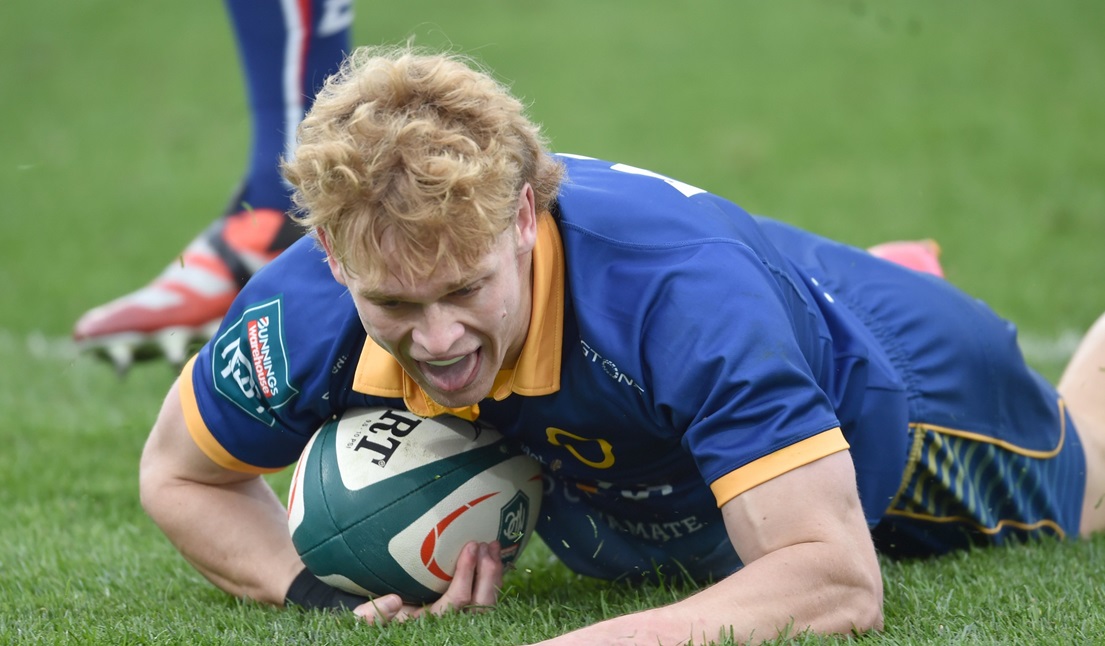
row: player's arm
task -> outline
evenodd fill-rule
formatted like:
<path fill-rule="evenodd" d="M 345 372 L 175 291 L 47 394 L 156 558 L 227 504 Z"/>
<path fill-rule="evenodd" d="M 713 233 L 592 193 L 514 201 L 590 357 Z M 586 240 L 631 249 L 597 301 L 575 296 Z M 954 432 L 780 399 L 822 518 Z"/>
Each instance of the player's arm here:
<path fill-rule="evenodd" d="M 143 451 L 140 466 L 140 486 L 142 506 L 179 551 L 197 570 L 218 587 L 234 595 L 277 605 L 282 604 L 292 582 L 304 567 L 290 539 L 283 505 L 261 476 L 233 471 L 216 464 L 194 442 L 186 426 L 177 381 L 169 391 Z"/>
<path fill-rule="evenodd" d="M 861 632 L 882 627 L 882 580 L 875 552 L 858 499 L 854 470 L 849 454 L 844 450 L 780 475 L 727 502 L 722 509 L 729 535 L 746 566 L 729 577 L 675 604 L 609 620 L 549 641 L 542 644 L 662 644 L 703 643 L 731 633 L 738 644 L 808 630 L 823 634 Z"/>
<path fill-rule="evenodd" d="M 223 468 L 209 458 L 194 442 L 186 426 L 177 383 L 173 383 L 144 449 L 140 466 L 140 488 L 143 507 L 183 556 L 212 583 L 231 594 L 281 606 L 287 598 L 307 607 L 352 607 L 364 600 L 330 588 L 310 575 L 302 575 L 304 567 L 291 541 L 284 506 L 262 477 Z M 358 614 L 372 621 L 401 620 L 427 611 L 439 614 L 454 609 L 494 605 L 501 583 L 502 567 L 496 545 L 470 543 L 458 561 L 459 572 L 441 600 L 427 608 L 405 605 L 393 594 L 355 608 Z"/>

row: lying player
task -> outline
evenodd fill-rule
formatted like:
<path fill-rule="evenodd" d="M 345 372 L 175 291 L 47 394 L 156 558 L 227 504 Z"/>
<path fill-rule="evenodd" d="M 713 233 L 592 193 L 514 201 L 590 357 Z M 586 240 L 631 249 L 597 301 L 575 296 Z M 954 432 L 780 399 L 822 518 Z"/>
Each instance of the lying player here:
<path fill-rule="evenodd" d="M 356 605 L 306 574 L 289 540 L 280 502 L 258 475 L 290 465 L 322 421 L 350 407 L 387 405 L 427 416 L 447 414 L 487 420 L 543 464 L 549 487 L 538 528 L 547 545 L 576 573 L 611 579 L 683 574 L 711 585 L 676 603 L 596 624 L 550 641 L 557 644 L 701 643 L 731 632 L 739 641 L 790 632 L 858 633 L 882 627 L 882 587 L 876 548 L 889 555 L 926 554 L 1038 536 L 1073 538 L 1103 529 L 1105 509 L 1095 504 L 1105 493 L 1105 322 L 1099 322 L 1075 356 L 1057 391 L 1024 365 L 1013 326 L 942 279 L 743 211 L 736 205 L 693 186 L 631 166 L 571 155 L 551 155 L 519 102 L 489 76 L 454 58 L 399 50 L 360 50 L 324 88 L 300 129 L 300 145 L 285 169 L 315 240 L 299 242 L 254 278 L 238 298 L 220 332 L 187 366 L 169 394 L 142 456 L 143 505 L 188 560 L 224 591 L 268 602 L 318 606 Z M 502 571 L 490 548 L 473 546 L 460 561 L 457 578 L 441 601 L 425 609 L 405 606 L 392 595 L 355 607 L 370 622 L 495 602 Z M 270 337 L 266 355 L 250 348 L 250 331 L 263 322 Z"/>

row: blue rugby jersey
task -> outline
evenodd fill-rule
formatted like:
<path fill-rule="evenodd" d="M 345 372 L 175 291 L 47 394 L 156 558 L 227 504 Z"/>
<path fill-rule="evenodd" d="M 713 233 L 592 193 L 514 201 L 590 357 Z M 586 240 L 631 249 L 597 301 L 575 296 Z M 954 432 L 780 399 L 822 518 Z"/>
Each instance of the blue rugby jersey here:
<path fill-rule="evenodd" d="M 727 200 L 654 173 L 600 160 L 561 155 L 568 172 L 554 214 L 541 216 L 534 258 L 534 307 L 529 332 L 517 367 L 501 372 L 491 395 L 474 410 L 452 411 L 488 421 L 542 463 L 559 511 L 576 509 L 594 525 L 614 529 L 659 546 L 681 544 L 687 553 L 705 549 L 693 536 L 726 541 L 717 507 L 742 492 L 787 471 L 849 447 L 856 467 L 861 501 L 870 526 L 878 524 L 903 479 L 910 422 L 938 410 L 925 407 L 911 362 L 949 333 L 939 325 L 928 334 L 924 308 L 940 309 L 946 302 L 975 303 L 940 280 L 891 265 L 860 251 L 748 213 Z M 305 238 L 256 275 L 243 290 L 218 333 L 184 369 L 182 399 L 190 432 L 206 453 L 225 467 L 258 472 L 278 470 L 293 462 L 321 422 L 349 407 L 387 405 L 426 415 L 447 412 L 428 400 L 391 357 L 366 337 L 346 289 L 333 280 L 322 252 Z M 581 570 L 569 542 L 561 539 L 557 518 L 546 517 L 538 527 L 554 551 Z M 959 393 L 958 374 L 924 375 Z M 986 409 L 960 418 L 986 425 L 991 411 Z"/>

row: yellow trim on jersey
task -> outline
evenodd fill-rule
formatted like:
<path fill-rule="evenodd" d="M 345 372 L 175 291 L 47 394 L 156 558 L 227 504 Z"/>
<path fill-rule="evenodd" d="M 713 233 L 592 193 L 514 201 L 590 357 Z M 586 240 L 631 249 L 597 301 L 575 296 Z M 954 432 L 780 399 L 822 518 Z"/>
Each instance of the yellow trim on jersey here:
<path fill-rule="evenodd" d="M 527 335 L 516 366 L 498 372 L 489 396 L 499 402 L 513 393 L 528 396 L 538 396 L 559 391 L 562 352 L 564 297 L 564 263 L 563 248 L 559 233 L 550 213 L 539 214 L 537 239 L 533 253 L 533 293 L 531 317 Z M 468 419 L 475 419 L 479 413 L 478 405 L 460 408 L 446 408 L 434 402 L 402 368 L 392 355 L 369 338 L 365 342 L 354 376 L 353 391 L 369 395 L 393 398 L 402 397 L 408 409 L 415 414 L 427 417 L 448 413 Z"/>
<path fill-rule="evenodd" d="M 995 535 L 999 533 L 1006 527 L 1012 527 L 1026 531 L 1031 531 L 1046 527 L 1051 528 L 1061 540 L 1066 538 L 1066 533 L 1062 527 L 1054 521 L 1048 519 L 1044 519 L 1031 523 L 1003 519 L 998 521 L 995 527 L 988 527 L 981 524 L 975 519 L 963 516 L 940 517 L 931 515 L 899 510 L 890 509 L 886 511 L 886 515 L 909 518 L 934 523 L 960 523 L 969 526 L 975 530 L 988 535 Z"/>
<path fill-rule="evenodd" d="M 919 422 L 908 424 L 913 433 L 913 442 L 899 489 L 884 514 L 935 523 L 948 523 L 957 522 L 970 526 L 975 530 L 988 535 L 996 535 L 1006 527 L 1013 527 L 1021 530 L 1030 531 L 1046 527 L 1052 528 L 1060 539 L 1065 539 L 1067 533 L 1057 522 L 1047 519 L 1042 519 L 1033 523 L 1026 523 L 1014 520 L 1002 519 L 992 528 L 979 523 L 977 519 L 963 516 L 940 516 L 895 508 L 901 501 L 914 477 L 920 463 L 920 455 L 925 439 L 924 431 L 932 431 L 938 434 L 963 438 L 982 443 L 990 444 L 1019 455 L 1035 459 L 1048 459 L 1058 456 L 1065 444 L 1067 420 L 1065 400 L 1060 397 L 1057 401 L 1060 423 L 1060 435 L 1055 447 L 1047 450 L 1035 450 L 1022 447 L 974 432 Z"/>
<path fill-rule="evenodd" d="M 1065 400 L 1059 397 L 1058 402 L 1060 425 L 1060 436 L 1056 446 L 1052 449 L 1040 450 L 1027 449 L 1004 441 L 995 439 L 979 433 L 919 422 L 908 424 L 912 428 L 923 430 L 929 430 L 944 435 L 959 437 L 977 442 L 991 444 L 1016 454 L 1036 459 L 1049 459 L 1059 454 L 1065 444 L 1066 426 Z"/>
<path fill-rule="evenodd" d="M 188 431 L 195 443 L 207 457 L 220 466 L 238 472 L 258 474 L 281 472 L 282 468 L 262 468 L 240 461 L 228 452 L 214 437 L 204 421 L 200 412 L 195 394 L 192 377 L 196 357 L 194 355 L 183 367 L 179 380 L 180 401 Z"/>
<path fill-rule="evenodd" d="M 715 496 L 719 508 L 737 496 L 761 484 L 778 476 L 827 456 L 849 448 L 840 428 L 835 427 L 762 457 L 715 480 L 710 486 Z"/>

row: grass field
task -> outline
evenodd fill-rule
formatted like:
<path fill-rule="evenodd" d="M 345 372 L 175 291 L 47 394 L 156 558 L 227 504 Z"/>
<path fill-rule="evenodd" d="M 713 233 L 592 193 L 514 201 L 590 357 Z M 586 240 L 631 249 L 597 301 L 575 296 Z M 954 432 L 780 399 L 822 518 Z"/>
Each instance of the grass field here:
<path fill-rule="evenodd" d="M 481 58 L 527 100 L 559 150 L 616 159 L 706 187 L 748 207 L 858 245 L 922 235 L 940 240 L 949 277 L 1020 325 L 1029 358 L 1046 376 L 1056 379 L 1076 337 L 1105 307 L 1105 4 L 1096 0 L 928 2 L 846 0 L 691 2 L 580 0 L 508 3 L 436 1 L 357 5 L 356 43 L 402 42 L 448 47 Z M 222 207 L 244 165 L 249 124 L 232 37 L 220 2 L 4 1 L 0 11 L 0 337 L 0 643 L 181 644 L 506 644 L 534 641 L 604 617 L 673 600 L 688 591 L 664 588 L 633 589 L 576 579 L 537 545 L 510 578 L 498 611 L 378 629 L 341 618 L 285 612 L 234 601 L 213 588 L 183 562 L 138 507 L 136 465 L 143 440 L 174 374 L 166 364 L 142 365 L 121 381 L 104 365 L 76 354 L 66 339 L 80 312 L 148 281 Z M 885 566 L 887 631 L 860 640 L 870 644 L 1105 643 L 1105 538 L 1073 544 L 1041 544 Z M 288 474 L 272 478 L 281 491 Z"/>

